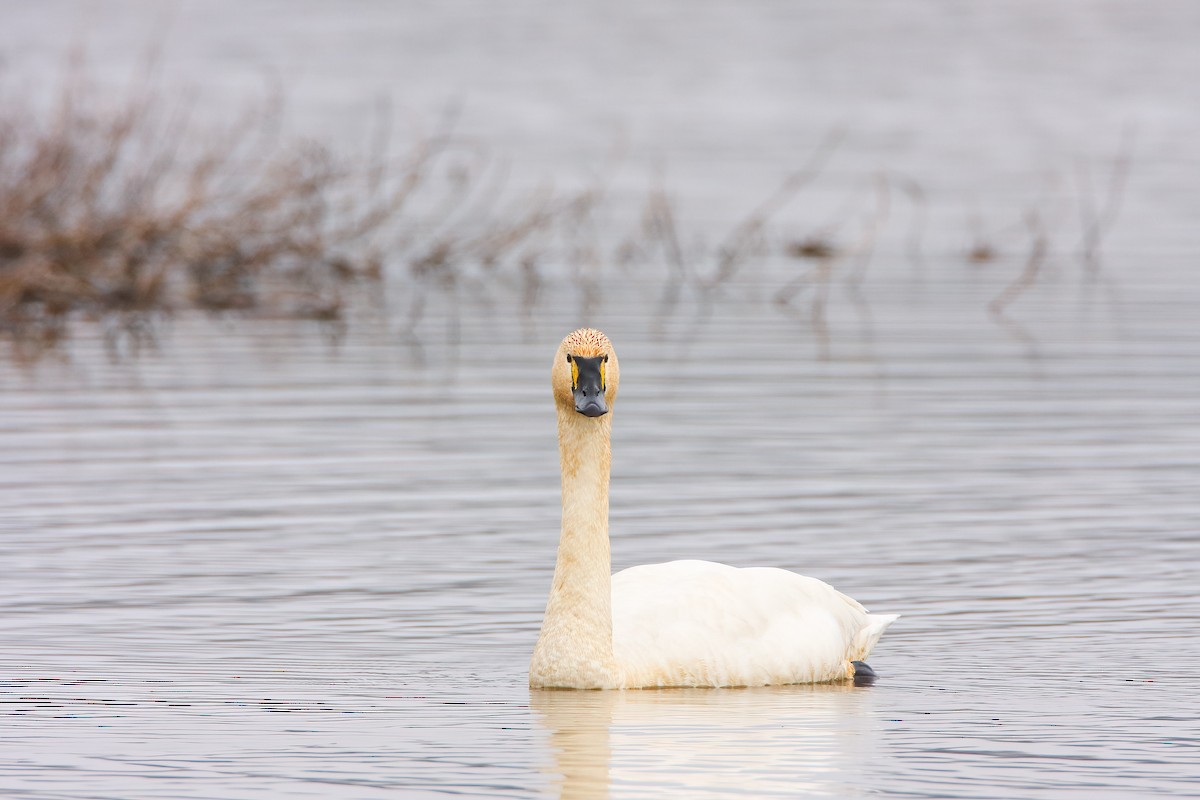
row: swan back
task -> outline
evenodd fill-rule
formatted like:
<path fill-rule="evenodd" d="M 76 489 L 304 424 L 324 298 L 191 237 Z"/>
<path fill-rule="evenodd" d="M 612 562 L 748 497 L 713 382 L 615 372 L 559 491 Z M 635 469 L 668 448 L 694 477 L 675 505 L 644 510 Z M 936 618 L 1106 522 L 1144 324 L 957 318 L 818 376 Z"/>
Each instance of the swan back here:
<path fill-rule="evenodd" d="M 850 661 L 863 659 L 895 616 L 871 615 L 859 603 L 819 580 L 776 568 L 738 568 L 710 562 L 690 560 L 630 568 L 613 576 L 612 594 L 614 653 L 623 686 L 745 686 L 820 682 L 852 677 Z"/>

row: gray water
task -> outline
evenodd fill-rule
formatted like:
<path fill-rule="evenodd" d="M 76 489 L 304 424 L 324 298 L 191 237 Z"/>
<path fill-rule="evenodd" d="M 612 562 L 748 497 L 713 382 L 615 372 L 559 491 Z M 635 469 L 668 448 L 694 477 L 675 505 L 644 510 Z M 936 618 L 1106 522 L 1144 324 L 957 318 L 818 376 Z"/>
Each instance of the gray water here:
<path fill-rule="evenodd" d="M 379 73 L 427 68 L 415 105 L 470 91 L 463 130 L 485 129 L 521 169 L 552 171 L 606 145 L 597 128 L 606 114 L 631 126 L 634 154 L 666 153 L 677 191 L 701 219 L 750 205 L 829 120 L 828 105 L 860 105 L 853 141 L 820 197 L 835 196 L 889 159 L 928 183 L 933 220 L 920 270 L 905 255 L 902 224 L 882 243 L 864 287 L 833 286 L 826 325 L 773 307 L 769 294 L 796 265 L 772 260 L 709 305 L 693 298 L 664 315 L 650 286 L 607 272 L 598 306 L 561 281 L 525 320 L 501 299 L 434 306 L 414 337 L 399 320 L 365 314 L 338 340 L 300 323 L 178 317 L 162 324 L 158 349 L 111 361 L 101 332 L 81 325 L 68 347 L 33 364 L 0 363 L 0 795 L 31 798 L 488 797 L 1131 797 L 1200 795 L 1200 641 L 1194 632 L 1200 504 L 1200 332 L 1188 166 L 1197 163 L 1196 108 L 1183 102 L 1197 19 L 1190 3 L 1143 17 L 1132 4 L 994 5 L 974 16 L 934 3 L 903 3 L 879 17 L 791 4 L 645 6 L 645 18 L 525 7 L 355 5 L 353 15 L 307 5 L 179 4 L 173 69 L 234 93 L 258 61 L 297 72 L 297 125 L 336 131 Z M 682 557 L 791 568 L 824 579 L 878 611 L 903 614 L 875 650 L 876 685 L 614 692 L 530 692 L 525 673 L 552 570 L 558 523 L 557 461 L 548 365 L 560 336 L 583 321 L 604 328 L 621 354 L 623 384 L 614 415 L 613 568 Z M 1138 124 L 1139 159 L 1097 283 L 1083 279 L 1072 235 L 1056 236 L 1045 275 L 1000 319 L 986 305 L 1022 269 L 1019 250 L 990 265 L 963 263 L 963 186 L 996 188 L 981 207 L 999 221 L 1039 190 L 1042 166 L 1110 153 L 1131 113 Z M 6 7 L 9 68 L 50 57 L 78 6 Z M 117 73 L 129 44 L 145 33 L 133 3 L 93 24 L 98 62 Z M 616 41 L 639 58 L 605 57 Z"/>

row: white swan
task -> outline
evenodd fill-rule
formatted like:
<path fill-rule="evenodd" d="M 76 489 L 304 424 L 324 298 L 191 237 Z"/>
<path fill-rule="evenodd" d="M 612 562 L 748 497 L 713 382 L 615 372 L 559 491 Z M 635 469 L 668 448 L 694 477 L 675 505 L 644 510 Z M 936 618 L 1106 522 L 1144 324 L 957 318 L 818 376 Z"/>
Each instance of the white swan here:
<path fill-rule="evenodd" d="M 569 334 L 558 348 L 552 373 L 562 472 L 562 528 L 554 575 L 543 623 L 530 666 L 530 687 L 592 689 L 667 687 L 715 687 L 824 682 L 851 678 L 896 615 L 869 614 L 863 606 L 821 581 L 778 568 L 736 568 L 706 561 L 680 561 L 636 567 L 611 575 L 608 526 L 611 414 L 619 383 L 618 359 L 607 337 L 598 330 L 582 329 Z"/>

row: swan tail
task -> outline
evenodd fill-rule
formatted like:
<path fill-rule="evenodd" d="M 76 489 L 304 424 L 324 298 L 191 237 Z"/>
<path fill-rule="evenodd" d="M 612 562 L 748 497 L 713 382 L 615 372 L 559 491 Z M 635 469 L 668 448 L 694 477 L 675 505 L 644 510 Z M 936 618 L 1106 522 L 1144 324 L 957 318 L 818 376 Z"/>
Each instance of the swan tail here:
<path fill-rule="evenodd" d="M 850 660 L 864 661 L 877 643 L 884 632 L 900 615 L 896 614 L 867 614 L 867 623 L 856 635 L 852 643 Z"/>

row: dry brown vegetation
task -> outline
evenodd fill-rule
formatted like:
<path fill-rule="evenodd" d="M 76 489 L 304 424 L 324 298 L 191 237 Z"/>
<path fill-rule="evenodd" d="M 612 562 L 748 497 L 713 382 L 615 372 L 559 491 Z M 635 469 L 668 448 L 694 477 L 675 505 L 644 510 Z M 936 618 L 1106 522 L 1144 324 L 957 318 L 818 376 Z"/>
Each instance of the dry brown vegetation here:
<path fill-rule="evenodd" d="M 655 264 L 661 270 L 660 319 L 670 315 L 686 290 L 708 303 L 752 262 L 766 256 L 797 267 L 773 292 L 777 308 L 806 318 L 820 342 L 827 340 L 826 309 L 835 279 L 864 319 L 868 313 L 863 287 L 878 238 L 898 197 L 907 204 L 910 226 L 903 247 L 919 276 L 928 200 L 919 181 L 883 173 L 867 178 L 829 218 L 804 234 L 774 240 L 767 229 L 798 194 L 820 176 L 844 138 L 836 129 L 821 140 L 801 168 L 789 174 L 757 205 L 708 246 L 691 247 L 679 212 L 661 177 L 652 184 L 642 213 L 629 230 L 601 230 L 608 194 L 604 181 L 567 194 L 543 189 L 512 197 L 506 168 L 477 148 L 454 142 L 452 112 L 436 131 L 392 156 L 386 113 L 366 154 L 349 159 L 318 143 L 286 141 L 281 135 L 281 103 L 261 102 L 218 131 L 193 122 L 190 106 L 145 86 L 112 103 L 90 88 L 78 64 L 50 108 L 11 102 L 0 103 L 0 336 L 34 347 L 58 342 L 78 317 L 102 321 L 110 330 L 142 337 L 155 316 L 183 309 L 261 314 L 340 321 L 358 291 L 379 297 L 383 280 L 402 281 L 407 325 L 415 329 L 431 296 L 442 297 L 452 309 L 464 297 L 491 299 L 497 286 L 511 290 L 521 313 L 530 318 L 552 262 L 578 288 L 583 317 L 598 303 L 605 265 Z M 1102 198 L 1094 196 L 1089 170 L 1078 168 L 1084 270 L 1095 278 L 1103 236 L 1116 220 L 1129 169 L 1131 138 L 1126 136 Z M 995 318 L 1037 281 L 1048 250 L 1047 216 L 1032 210 L 1023 222 L 1034 244 L 1022 271 L 988 306 Z M 967 262 L 984 265 L 1000 258 L 999 250 L 974 217 Z"/>
<path fill-rule="evenodd" d="M 136 332 L 147 315 L 187 307 L 211 311 L 250 310 L 327 319 L 342 314 L 344 287 L 358 281 L 376 281 L 381 275 L 379 235 L 417 185 L 426 153 L 420 150 L 395 176 L 380 162 L 357 167 L 341 161 L 328 149 L 312 143 L 281 144 L 276 135 L 279 107 L 270 103 L 244 114 L 224 131 L 201 130 L 192 123 L 188 108 L 147 90 L 112 106 L 94 99 L 84 81 L 72 79 L 48 112 L 6 105 L 0 113 L 0 324 L 8 335 L 27 341 L 53 342 L 63 335 L 72 316 L 99 317 Z"/>
<path fill-rule="evenodd" d="M 397 156 L 387 154 L 391 138 L 384 124 L 370 153 L 349 159 L 316 142 L 286 141 L 280 134 L 281 103 L 273 101 L 255 105 L 219 131 L 193 122 L 190 106 L 143 86 L 116 103 L 100 100 L 77 67 L 50 109 L 0 103 L 0 333 L 28 348 L 57 343 L 75 318 L 103 321 L 109 331 L 144 336 L 153 317 L 183 309 L 341 320 L 356 290 L 376 291 L 389 263 L 402 265 L 409 284 L 408 320 L 415 326 L 429 291 L 456 292 L 471 265 L 477 275 L 496 277 L 502 262 L 511 261 L 531 302 L 536 295 L 542 244 L 530 244 L 553 226 L 578 227 L 599 199 L 593 191 L 560 197 L 546 191 L 521 198 L 514 208 L 500 207 L 505 171 L 471 148 L 450 145 L 450 121 Z"/>

